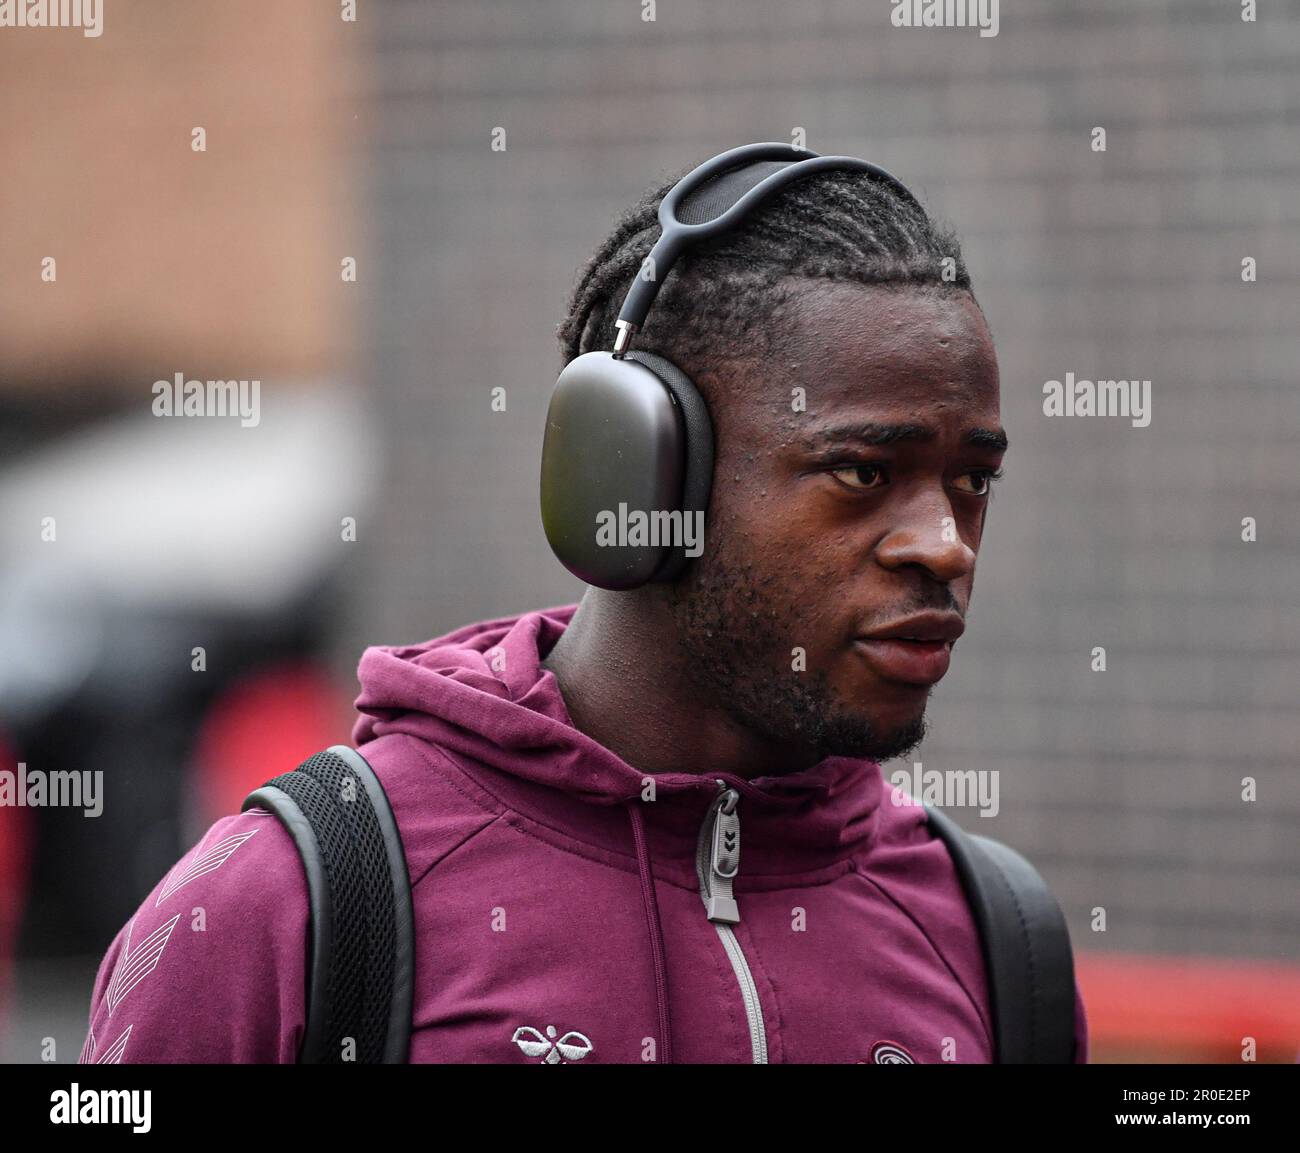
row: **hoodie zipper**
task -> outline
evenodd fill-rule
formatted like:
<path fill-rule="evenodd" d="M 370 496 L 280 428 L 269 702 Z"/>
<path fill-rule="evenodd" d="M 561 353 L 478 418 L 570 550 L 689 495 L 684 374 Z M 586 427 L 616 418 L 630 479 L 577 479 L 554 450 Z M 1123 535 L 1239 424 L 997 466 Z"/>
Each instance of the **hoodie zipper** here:
<path fill-rule="evenodd" d="M 731 926 L 740 922 L 739 908 L 733 894 L 733 882 L 739 868 L 740 830 L 737 809 L 740 794 L 719 781 L 720 791 L 708 810 L 699 834 L 696 862 L 701 894 L 708 920 L 713 923 L 730 961 L 739 986 L 747 1017 L 754 1063 L 767 1063 L 767 1046 L 763 1016 L 757 989 L 742 948 Z"/>

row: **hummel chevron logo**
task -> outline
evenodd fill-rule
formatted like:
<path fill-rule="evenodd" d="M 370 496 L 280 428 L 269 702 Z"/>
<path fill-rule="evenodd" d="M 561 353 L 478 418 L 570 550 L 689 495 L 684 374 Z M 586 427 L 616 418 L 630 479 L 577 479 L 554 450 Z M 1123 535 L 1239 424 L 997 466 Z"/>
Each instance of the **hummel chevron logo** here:
<path fill-rule="evenodd" d="M 128 1040 L 134 1025 L 129 1025 L 113 1044 L 108 1047 L 96 1061 L 96 1043 L 93 1032 L 89 1033 L 79 1059 L 79 1064 L 120 1064 Z"/>
<path fill-rule="evenodd" d="M 543 1058 L 542 1063 L 564 1063 L 581 1060 L 593 1051 L 594 1046 L 588 1038 L 579 1032 L 569 1031 L 556 1041 L 557 1029 L 552 1025 L 546 1027 L 546 1036 L 533 1027 L 519 1027 L 511 1039 L 526 1056 Z"/>
<path fill-rule="evenodd" d="M 134 918 L 128 927 L 126 941 L 106 994 L 110 1017 L 116 1007 L 127 994 L 155 969 L 174 927 L 181 916 L 179 912 L 137 944 L 135 951 L 131 950 L 130 939 L 134 924 Z"/>
<path fill-rule="evenodd" d="M 210 848 L 202 852 L 181 872 L 174 877 L 169 877 L 155 902 L 155 907 L 177 890 L 198 877 L 217 871 L 240 846 L 259 830 L 255 829 L 248 832 L 232 835 L 217 842 Z"/>
<path fill-rule="evenodd" d="M 130 1035 L 134 1025 L 130 1025 L 126 1029 L 111 1046 L 110 1046 L 95 1060 L 94 1064 L 120 1064 Z"/>

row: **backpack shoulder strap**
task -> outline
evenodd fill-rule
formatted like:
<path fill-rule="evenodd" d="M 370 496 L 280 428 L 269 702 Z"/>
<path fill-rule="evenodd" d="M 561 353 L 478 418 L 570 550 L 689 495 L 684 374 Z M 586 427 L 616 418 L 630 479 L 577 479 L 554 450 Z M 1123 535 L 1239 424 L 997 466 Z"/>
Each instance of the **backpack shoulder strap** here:
<path fill-rule="evenodd" d="M 949 817 L 927 804 L 925 808 L 932 829 L 948 848 L 979 929 L 986 966 L 997 1063 L 1071 1063 L 1075 1055 L 1075 982 L 1072 950 L 1065 918 L 1045 881 L 1023 856 L 995 839 L 965 832 Z"/>
<path fill-rule="evenodd" d="M 406 858 L 394 816 L 383 786 L 364 756 L 347 746 L 336 745 L 307 759 L 293 771 L 277 776 L 247 796 L 240 811 L 257 806 L 271 811 L 295 840 L 307 878 L 311 923 L 306 1027 L 298 1061 L 302 1063 L 342 1063 L 347 1038 L 355 1044 L 349 1059 L 362 1063 L 403 1063 L 408 1061 L 413 999 L 413 914 Z"/>

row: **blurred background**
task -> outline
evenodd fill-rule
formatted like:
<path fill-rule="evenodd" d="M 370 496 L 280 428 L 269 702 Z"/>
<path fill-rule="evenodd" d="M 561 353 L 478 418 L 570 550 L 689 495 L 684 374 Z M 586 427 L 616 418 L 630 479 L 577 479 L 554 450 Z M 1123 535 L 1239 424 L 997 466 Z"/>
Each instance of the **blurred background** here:
<path fill-rule="evenodd" d="M 0 768 L 102 770 L 109 802 L 94 820 L 75 810 L 0 808 L 0 1058 L 35 1062 L 52 1036 L 61 1062 L 78 1057 L 97 960 L 143 896 L 217 815 L 236 810 L 245 792 L 350 732 L 355 665 L 364 645 L 419 642 L 467 622 L 575 600 L 582 589 L 549 555 L 536 507 L 545 402 L 559 365 L 555 334 L 576 272 L 621 210 L 653 182 L 737 144 L 805 135 L 809 149 L 864 156 L 891 169 L 956 228 L 999 350 L 1011 454 L 986 535 L 965 653 L 936 692 L 924 767 L 1000 771 L 1000 815 L 962 822 L 1024 851 L 1050 881 L 1070 919 L 1096 1060 L 1239 1061 L 1248 1035 L 1263 1061 L 1294 1061 L 1300 1049 L 1300 531 L 1298 516 L 1300 249 L 1300 13 L 1262 2 L 1255 23 L 1219 0 L 1032 0 L 1003 7 L 996 38 L 967 29 L 894 29 L 884 0 L 679 0 L 654 6 L 638 0 L 358 0 L 355 22 L 326 0 L 173 4 L 106 0 L 101 37 L 66 29 L 0 29 Z M 1041 387 L 1064 376 L 1151 379 L 1152 422 L 1046 420 Z M 260 421 L 158 419 L 154 382 L 185 378 L 260 380 Z"/>

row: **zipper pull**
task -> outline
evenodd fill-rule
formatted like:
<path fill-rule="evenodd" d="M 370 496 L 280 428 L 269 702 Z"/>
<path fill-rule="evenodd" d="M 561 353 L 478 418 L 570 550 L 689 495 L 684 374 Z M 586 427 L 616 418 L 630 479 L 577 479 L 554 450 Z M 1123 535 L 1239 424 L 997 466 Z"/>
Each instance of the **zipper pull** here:
<path fill-rule="evenodd" d="M 739 909 L 733 895 L 733 881 L 738 872 L 740 853 L 740 828 L 737 808 L 740 797 L 736 789 L 723 789 L 715 802 L 709 862 L 709 896 L 706 901 L 707 916 L 710 921 L 734 924 L 740 921 Z"/>

